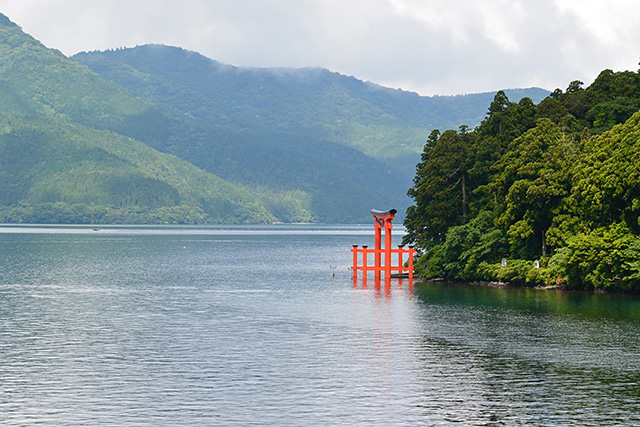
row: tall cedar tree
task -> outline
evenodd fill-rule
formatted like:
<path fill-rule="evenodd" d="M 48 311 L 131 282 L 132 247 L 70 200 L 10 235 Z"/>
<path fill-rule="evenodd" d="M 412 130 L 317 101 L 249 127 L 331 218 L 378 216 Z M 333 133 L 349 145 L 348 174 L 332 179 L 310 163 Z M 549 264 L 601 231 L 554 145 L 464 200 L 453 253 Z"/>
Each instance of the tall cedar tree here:
<path fill-rule="evenodd" d="M 405 224 L 410 231 L 404 238 L 404 243 L 414 243 L 419 247 L 425 249 L 443 242 L 448 228 L 454 225 L 459 225 L 464 223 L 468 214 L 468 167 L 470 140 L 466 127 L 462 126 L 459 132 L 448 130 L 442 134 L 437 130 L 432 131 L 423 150 L 421 161 L 418 165 L 413 187 L 408 191 L 408 195 L 414 199 L 416 204 L 408 209 Z"/>

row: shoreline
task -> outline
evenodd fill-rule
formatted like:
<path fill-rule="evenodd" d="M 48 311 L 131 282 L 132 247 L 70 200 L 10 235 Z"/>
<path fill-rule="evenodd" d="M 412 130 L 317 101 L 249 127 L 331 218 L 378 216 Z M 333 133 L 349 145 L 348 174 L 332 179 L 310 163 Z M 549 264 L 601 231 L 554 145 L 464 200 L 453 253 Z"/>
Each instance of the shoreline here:
<path fill-rule="evenodd" d="M 612 294 L 637 295 L 639 294 L 620 292 L 610 292 L 600 289 L 591 290 L 585 289 L 567 289 L 565 285 L 532 286 L 516 284 L 511 282 L 489 281 L 452 281 L 441 278 L 426 279 L 418 278 L 419 281 L 426 282 L 449 285 L 464 285 L 480 287 L 500 288 L 519 289 L 529 289 L 545 291 L 558 291 L 579 292 L 583 292 L 599 294 Z"/>
<path fill-rule="evenodd" d="M 636 292 L 627 292 L 618 290 L 594 289 L 572 289 L 568 288 L 563 284 L 544 286 L 531 286 L 516 284 L 510 282 L 488 281 L 451 281 L 440 278 L 428 279 L 424 279 L 417 277 L 417 279 L 413 279 L 423 282 L 430 282 L 435 284 L 456 285 L 461 285 L 492 288 L 519 289 L 529 289 L 543 291 L 554 291 L 573 292 L 594 294 L 607 295 L 616 295 L 640 297 L 640 291 Z"/>

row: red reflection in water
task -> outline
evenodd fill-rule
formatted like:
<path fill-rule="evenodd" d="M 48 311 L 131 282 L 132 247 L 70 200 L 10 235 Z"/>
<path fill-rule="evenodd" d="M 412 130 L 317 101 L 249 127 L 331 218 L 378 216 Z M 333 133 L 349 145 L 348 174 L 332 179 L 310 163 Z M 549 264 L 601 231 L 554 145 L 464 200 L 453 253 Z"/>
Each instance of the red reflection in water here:
<path fill-rule="evenodd" d="M 381 277 L 379 275 L 375 275 L 373 282 L 376 296 L 378 297 L 382 296 L 382 292 L 384 287 L 384 296 L 388 298 L 391 297 L 392 289 L 396 289 L 402 291 L 406 288 L 412 294 L 414 287 L 412 278 L 406 279 L 399 278 Z M 368 287 L 368 281 L 367 276 L 360 278 L 353 276 L 353 288 L 357 290 L 360 286 L 365 291 Z"/>

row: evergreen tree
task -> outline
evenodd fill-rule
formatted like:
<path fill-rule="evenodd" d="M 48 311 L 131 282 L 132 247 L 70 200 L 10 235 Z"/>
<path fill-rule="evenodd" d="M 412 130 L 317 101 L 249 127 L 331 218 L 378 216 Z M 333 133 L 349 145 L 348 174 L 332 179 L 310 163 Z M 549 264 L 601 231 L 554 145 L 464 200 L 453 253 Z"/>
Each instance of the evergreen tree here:
<path fill-rule="evenodd" d="M 468 206 L 469 182 L 468 184 L 469 140 L 466 127 L 461 127 L 459 132 L 448 130 L 442 134 L 437 130 L 432 131 L 423 150 L 421 161 L 418 165 L 413 187 L 408 191 L 408 195 L 414 199 L 416 204 L 408 209 L 405 224 L 410 231 L 404 238 L 404 243 L 414 243 L 423 248 L 427 248 L 442 242 L 449 227 L 462 224 L 466 221 Z"/>
<path fill-rule="evenodd" d="M 512 142 L 511 148 L 493 167 L 501 172 L 496 175 L 492 184 L 499 198 L 497 225 L 505 229 L 510 240 L 513 256 L 527 258 L 548 255 L 546 235 L 552 224 L 553 217 L 559 213 L 560 205 L 564 198 L 570 194 L 572 172 L 577 156 L 578 142 L 573 135 L 565 131 L 559 126 L 547 119 L 542 119 L 537 126 Z"/>

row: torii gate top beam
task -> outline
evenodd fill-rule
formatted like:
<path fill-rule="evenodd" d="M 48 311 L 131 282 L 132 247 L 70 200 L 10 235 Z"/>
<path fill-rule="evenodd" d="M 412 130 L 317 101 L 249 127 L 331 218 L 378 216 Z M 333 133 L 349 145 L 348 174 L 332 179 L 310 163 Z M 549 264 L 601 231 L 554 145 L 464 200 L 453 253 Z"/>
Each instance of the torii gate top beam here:
<path fill-rule="evenodd" d="M 373 217 L 380 226 L 382 227 L 386 221 L 390 221 L 393 220 L 397 211 L 396 209 L 392 209 L 384 211 L 382 211 L 373 209 L 370 211 Z"/>

